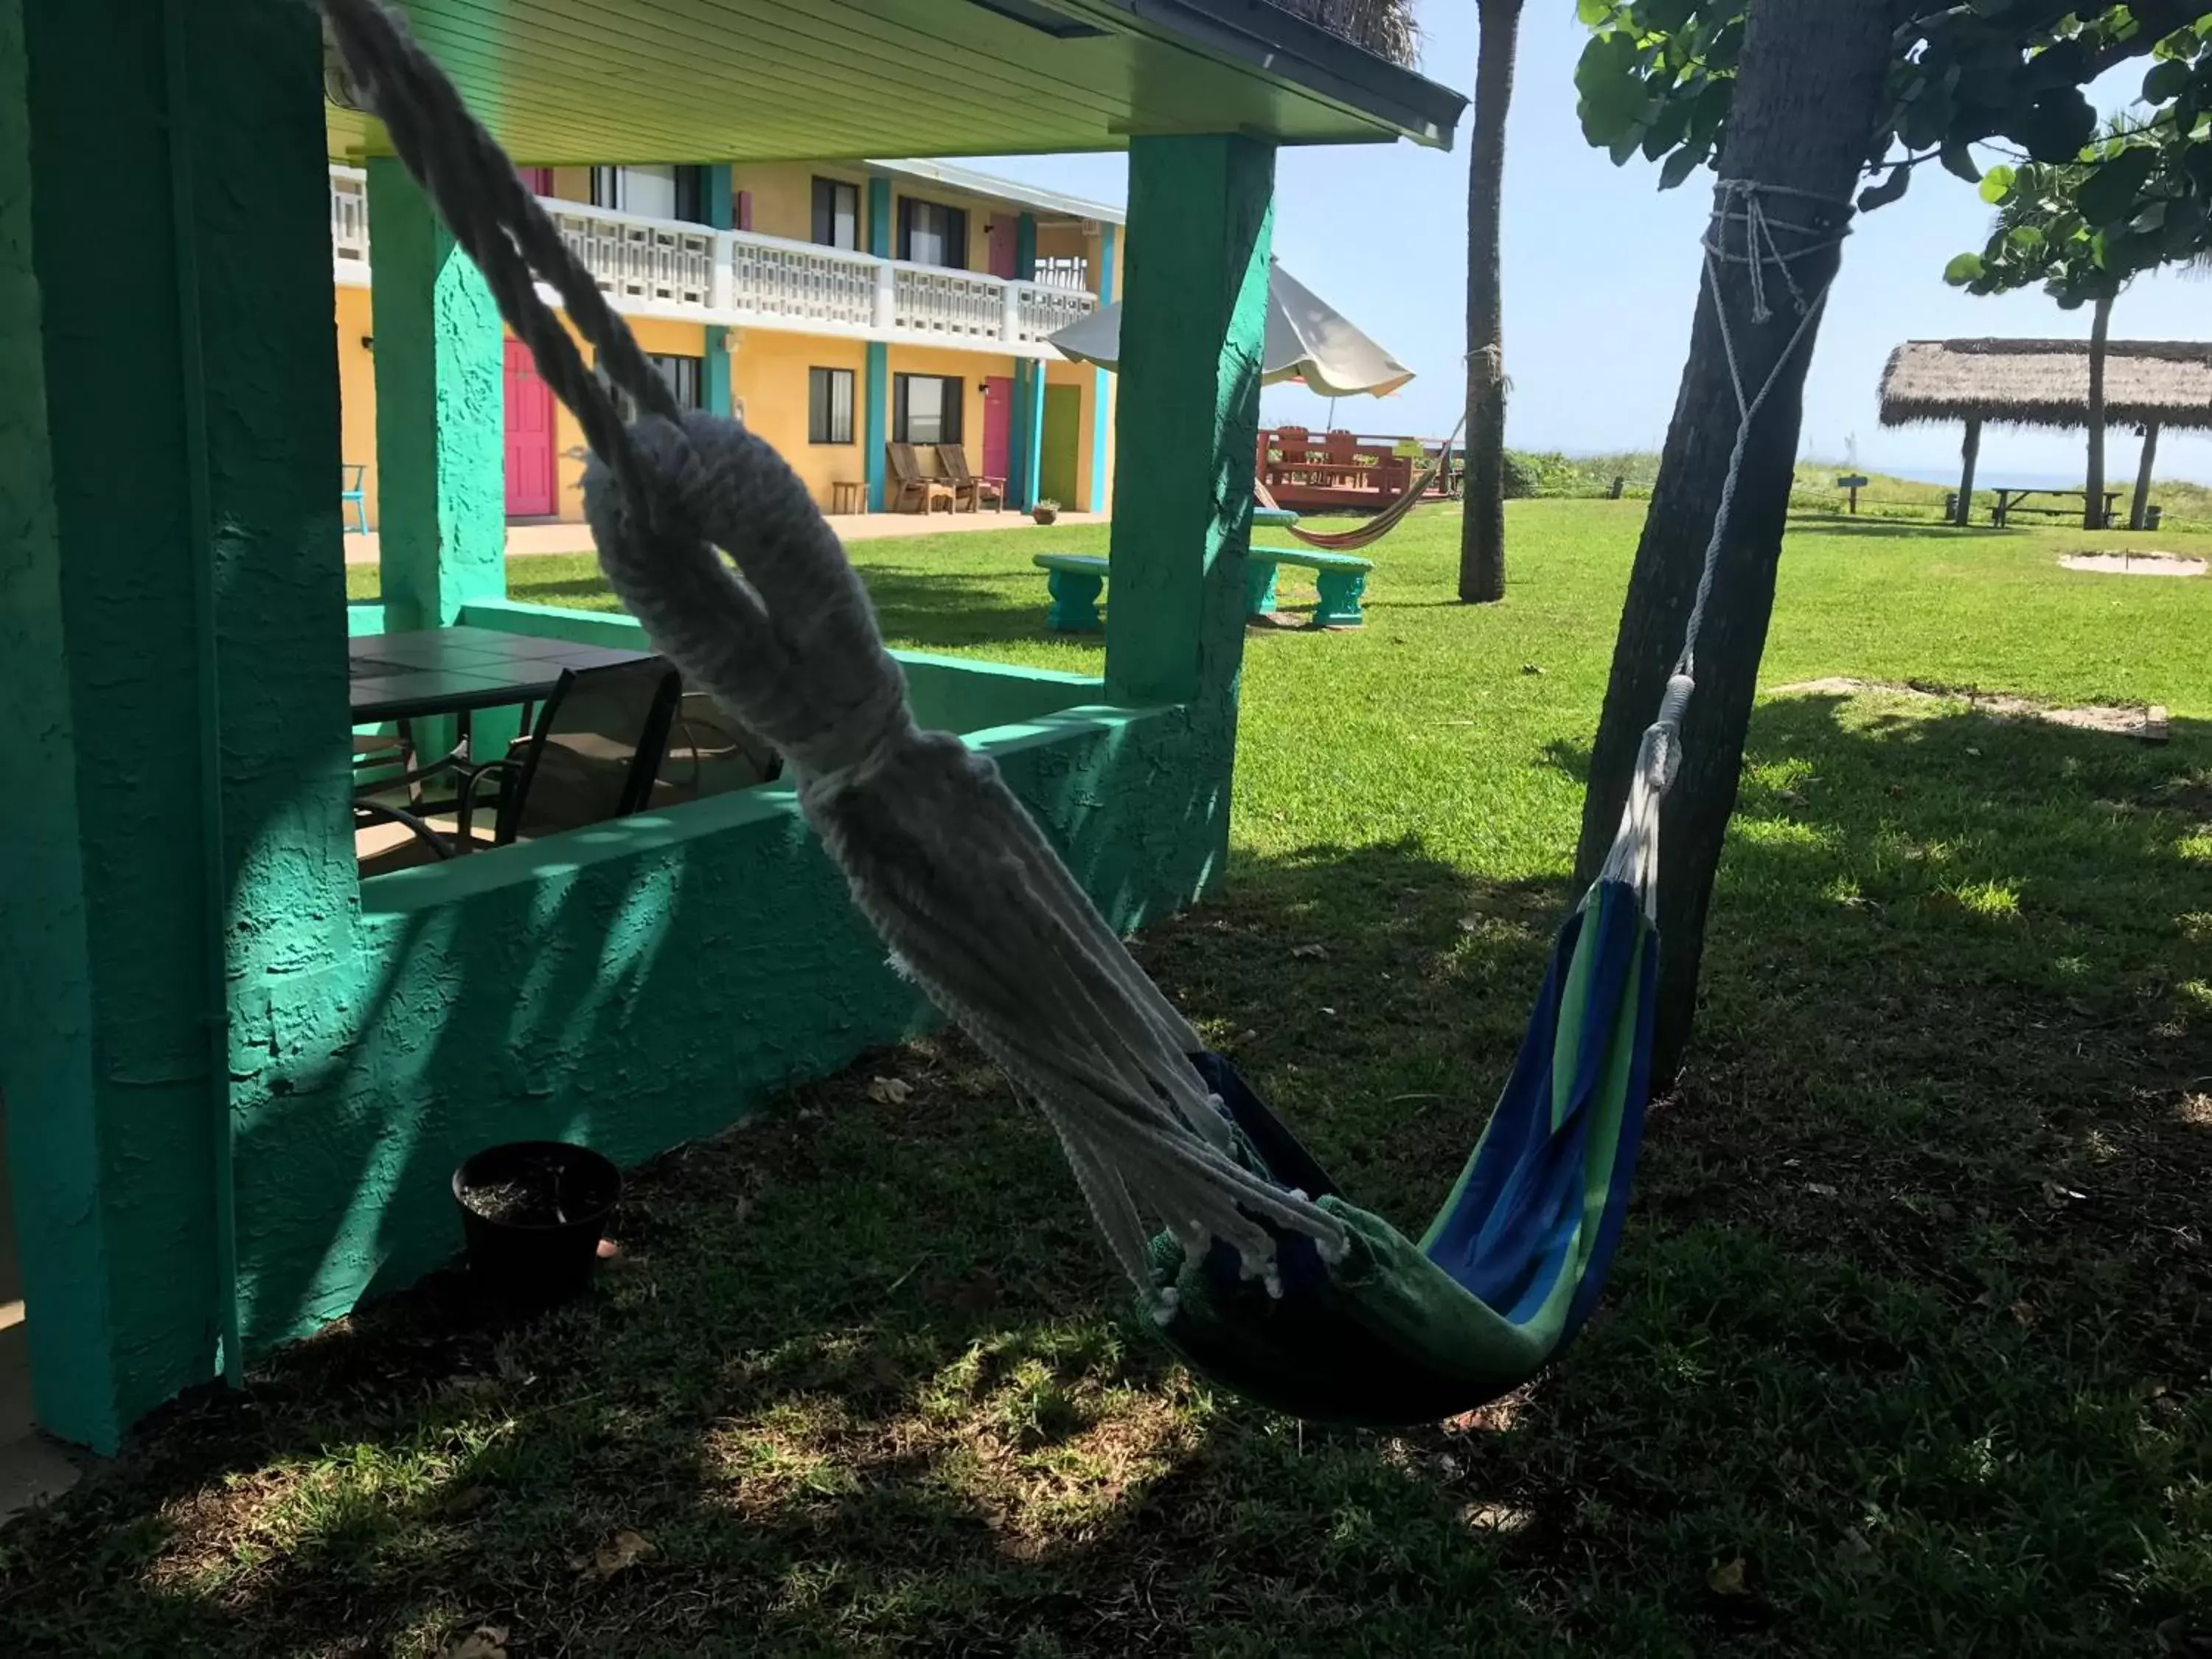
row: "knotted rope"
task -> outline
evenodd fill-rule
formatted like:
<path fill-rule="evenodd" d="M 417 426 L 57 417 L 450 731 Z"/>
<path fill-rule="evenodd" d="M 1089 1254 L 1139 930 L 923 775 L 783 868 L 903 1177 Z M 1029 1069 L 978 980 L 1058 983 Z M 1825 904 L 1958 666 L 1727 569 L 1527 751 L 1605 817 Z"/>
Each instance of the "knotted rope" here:
<path fill-rule="evenodd" d="M 1695 651 L 1732 521 L 1735 498 L 1754 419 L 1824 309 L 1833 277 L 1808 297 L 1792 269 L 1796 262 L 1838 245 L 1850 234 L 1850 203 L 1805 191 L 1743 179 L 1721 179 L 1705 235 L 1702 275 L 1719 330 L 1739 421 L 1682 642 L 1658 712 L 1642 739 L 1620 825 L 1600 878 L 1627 883 L 1639 891 L 1647 915 L 1656 920 L 1659 811 L 1680 769 L 1681 725 L 1695 688 Z M 1721 277 L 1723 265 L 1746 266 L 1749 321 L 1761 326 L 1775 319 L 1768 287 L 1770 268 L 1778 272 L 1799 320 L 1755 394 L 1747 397 Z M 1814 204 L 1821 223 L 1775 218 L 1765 204 L 1767 197 L 1791 197 Z M 1777 231 L 1796 240 L 1785 250 Z M 1730 246 L 1730 232 L 1741 228 L 1737 246 Z"/>
<path fill-rule="evenodd" d="M 913 723 L 902 672 L 884 647 L 865 590 L 806 488 L 773 449 L 732 420 L 678 408 L 671 393 L 490 136 L 471 116 L 450 82 L 380 0 L 320 0 L 339 54 L 403 161 L 486 279 L 500 311 L 580 424 L 594 456 L 585 477 L 586 507 L 604 572 L 660 653 L 791 759 L 802 809 L 903 971 L 971 1036 L 1051 1122 L 1112 1254 L 1164 1321 L 1173 1312 L 1173 1292 L 1152 1287 L 1146 1212 L 1160 1217 L 1194 1257 L 1219 1240 L 1237 1251 L 1246 1275 L 1274 1285 L 1275 1230 L 1310 1238 L 1329 1261 L 1348 1248 L 1344 1226 L 1325 1210 L 1247 1171 L 1231 1155 L 1227 1115 L 1189 1063 L 1205 1045 L 1128 955 L 986 757 Z M 543 279 L 599 356 L 600 371 L 641 412 L 629 423 L 536 287 Z"/>

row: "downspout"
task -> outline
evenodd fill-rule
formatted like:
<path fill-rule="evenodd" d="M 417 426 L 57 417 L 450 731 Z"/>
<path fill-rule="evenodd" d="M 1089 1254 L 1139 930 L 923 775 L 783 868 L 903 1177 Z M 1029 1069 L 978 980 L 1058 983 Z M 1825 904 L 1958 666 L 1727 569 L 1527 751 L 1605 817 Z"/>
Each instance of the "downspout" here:
<path fill-rule="evenodd" d="M 196 237 L 184 0 L 162 0 L 172 226 L 175 252 L 179 356 L 191 552 L 193 563 L 196 696 L 200 774 L 201 882 L 209 1007 L 203 1018 L 211 1145 L 210 1167 L 221 1358 L 225 1381 L 235 1387 L 242 1379 L 237 1260 L 227 940 L 228 921 L 216 570 Z"/>

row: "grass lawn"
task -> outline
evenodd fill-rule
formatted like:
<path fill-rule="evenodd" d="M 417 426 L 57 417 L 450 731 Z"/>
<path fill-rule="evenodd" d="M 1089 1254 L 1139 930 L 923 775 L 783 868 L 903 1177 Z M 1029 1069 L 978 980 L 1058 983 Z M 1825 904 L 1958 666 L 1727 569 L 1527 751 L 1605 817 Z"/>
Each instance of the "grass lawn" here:
<path fill-rule="evenodd" d="M 276 1358 L 245 1395 L 183 1405 L 110 1474 L 0 1537 L 0 1654 L 1012 1654 L 2153 1655 L 2212 1653 L 2212 582 L 2076 574 L 2055 561 L 2104 537 L 1807 518 L 1792 530 L 1765 678 L 1771 689 L 1832 676 L 2172 708 L 2170 745 L 1987 715 L 1956 696 L 1770 695 L 1759 708 L 1708 950 L 1702 1035 L 1683 1091 L 1656 1109 L 1634 1212 L 1602 1313 L 1560 1366 L 1519 1395 L 1452 1425 L 1400 1435 L 1305 1431 L 1208 1389 L 1121 1318 L 1124 1297 L 1045 1131 L 957 1042 L 885 1054 L 641 1177 L 620 1224 L 624 1251 L 588 1304 L 502 1335 L 473 1330 L 436 1282 Z M 1381 546 L 1364 634 L 1250 639 L 1237 787 L 1237 858 L 1226 896 L 1140 940 L 1146 964 L 1370 1204 L 1414 1230 L 1443 1196 L 1511 1055 L 1554 924 L 1640 504 L 1533 501 L 1511 511 L 1511 599 L 1479 611 L 1450 602 L 1456 519 L 1431 512 Z M 863 544 L 859 552 L 896 643 L 1085 670 L 1098 650 L 1044 635 L 1037 532 Z M 515 561 L 517 598 L 604 604 L 585 561 Z"/>

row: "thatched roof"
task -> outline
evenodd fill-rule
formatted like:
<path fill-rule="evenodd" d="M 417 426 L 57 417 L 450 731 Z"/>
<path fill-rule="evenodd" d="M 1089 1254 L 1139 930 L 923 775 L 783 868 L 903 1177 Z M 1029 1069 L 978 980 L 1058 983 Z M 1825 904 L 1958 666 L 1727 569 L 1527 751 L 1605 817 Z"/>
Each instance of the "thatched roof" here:
<path fill-rule="evenodd" d="M 2086 339 L 1980 339 L 1906 342 L 1892 354 L 1881 379 L 1880 420 L 1885 426 L 1978 418 L 1995 424 L 2079 428 L 2087 425 L 2089 350 Z M 2107 423 L 2121 427 L 2153 422 L 2174 428 L 2212 428 L 2212 342 L 2109 341 L 2105 379 Z"/>
<path fill-rule="evenodd" d="M 1413 67 L 1419 52 L 1419 29 L 1414 19 L 1414 0 L 1269 0 L 1276 7 L 1316 25 L 1401 67 Z"/>

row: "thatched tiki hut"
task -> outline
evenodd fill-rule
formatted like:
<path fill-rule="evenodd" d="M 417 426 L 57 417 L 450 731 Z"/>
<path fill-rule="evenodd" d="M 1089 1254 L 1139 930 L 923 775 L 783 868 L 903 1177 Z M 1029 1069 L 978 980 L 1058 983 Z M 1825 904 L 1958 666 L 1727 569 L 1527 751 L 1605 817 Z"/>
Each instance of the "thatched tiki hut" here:
<path fill-rule="evenodd" d="M 1968 522 L 1982 424 L 1986 421 L 2010 426 L 2087 428 L 2089 398 L 2089 347 L 2087 340 L 1984 338 L 1907 342 L 1893 352 L 1881 378 L 1880 420 L 1884 426 L 1955 421 L 1964 422 L 1963 469 L 1957 507 L 1958 523 Z M 2212 343 L 2114 340 L 2107 343 L 2104 397 L 2106 424 L 2139 427 L 2144 439 L 2130 520 L 2130 528 L 2142 528 L 2160 428 L 2212 428 Z"/>

